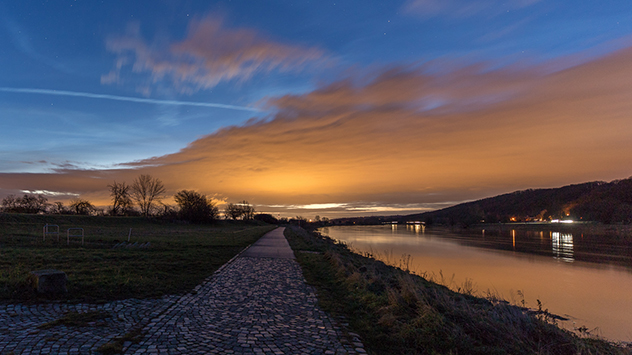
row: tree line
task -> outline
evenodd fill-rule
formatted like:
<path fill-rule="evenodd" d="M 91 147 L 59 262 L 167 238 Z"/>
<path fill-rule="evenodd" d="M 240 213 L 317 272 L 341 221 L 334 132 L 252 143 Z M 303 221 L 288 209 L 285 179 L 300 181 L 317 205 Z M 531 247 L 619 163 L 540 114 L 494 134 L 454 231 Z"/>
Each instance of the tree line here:
<path fill-rule="evenodd" d="M 77 198 L 70 201 L 68 206 L 58 201 L 49 203 L 47 198 L 41 195 L 26 194 L 21 197 L 13 195 L 9 195 L 2 200 L 2 211 L 8 213 L 27 213 L 36 214 L 40 213 L 57 214 L 130 216 L 157 216 L 170 219 L 178 219 L 195 223 L 211 222 L 220 218 L 220 211 L 218 207 L 209 197 L 193 190 L 180 190 L 173 196 L 178 208 L 161 203 L 165 196 L 166 188 L 161 180 L 150 175 L 141 174 L 129 185 L 125 182 L 117 182 L 107 185 L 110 194 L 112 205 L 105 211 L 97 208 L 87 200 Z M 255 218 L 256 211 L 254 207 L 245 200 L 238 203 L 228 203 L 223 212 L 224 219 L 243 220 L 250 220 Z"/>
<path fill-rule="evenodd" d="M 8 213 L 21 213 L 36 214 L 40 213 L 59 214 L 72 214 L 85 215 L 98 214 L 98 209 L 87 200 L 77 199 L 71 200 L 68 206 L 58 201 L 52 203 L 48 203 L 48 199 L 41 195 L 33 196 L 35 195 L 26 194 L 21 197 L 13 195 L 9 195 L 2 200 L 2 211 Z"/>

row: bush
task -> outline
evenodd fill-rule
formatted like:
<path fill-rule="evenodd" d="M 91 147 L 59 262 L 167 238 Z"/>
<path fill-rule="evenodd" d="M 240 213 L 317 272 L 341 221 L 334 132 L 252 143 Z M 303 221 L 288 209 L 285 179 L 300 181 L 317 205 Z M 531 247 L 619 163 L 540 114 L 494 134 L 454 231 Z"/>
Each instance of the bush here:
<path fill-rule="evenodd" d="M 180 219 L 194 223 L 210 222 L 218 218 L 219 209 L 206 196 L 191 190 L 181 190 L 175 194 L 174 198 L 180 209 L 178 215 Z"/>
<path fill-rule="evenodd" d="M 273 216 L 270 214 L 265 214 L 261 213 L 254 216 L 254 220 L 261 221 L 265 223 L 272 224 L 277 224 L 279 223 L 278 219 Z"/>

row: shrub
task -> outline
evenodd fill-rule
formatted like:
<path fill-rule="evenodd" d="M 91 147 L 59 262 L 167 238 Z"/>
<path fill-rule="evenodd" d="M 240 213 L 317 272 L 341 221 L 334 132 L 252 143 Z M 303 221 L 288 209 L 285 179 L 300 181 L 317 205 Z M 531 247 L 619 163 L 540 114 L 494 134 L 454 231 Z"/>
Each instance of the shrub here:
<path fill-rule="evenodd" d="M 194 223 L 210 222 L 216 219 L 218 215 L 218 209 L 213 202 L 209 200 L 206 196 L 191 190 L 181 190 L 175 194 L 174 198 L 180 209 L 178 214 L 181 219 Z"/>
<path fill-rule="evenodd" d="M 278 219 L 271 215 L 272 214 L 266 214 L 262 213 L 254 216 L 254 219 L 265 223 L 272 224 L 277 224 L 279 223 Z"/>

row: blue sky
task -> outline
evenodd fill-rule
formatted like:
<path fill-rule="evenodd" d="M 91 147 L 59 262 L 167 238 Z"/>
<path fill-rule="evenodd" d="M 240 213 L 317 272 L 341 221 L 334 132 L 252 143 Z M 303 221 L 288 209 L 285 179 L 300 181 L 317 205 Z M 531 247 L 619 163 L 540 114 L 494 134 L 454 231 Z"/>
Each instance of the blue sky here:
<path fill-rule="evenodd" d="M 263 133 L 280 121 L 299 118 L 305 121 L 301 129 L 310 129 L 341 108 L 331 99 L 317 101 L 318 94 L 346 87 L 365 97 L 352 100 L 358 107 L 340 114 L 348 118 L 370 106 L 376 112 L 374 97 L 385 97 L 394 90 L 370 94 L 395 70 L 401 78 L 420 77 L 403 96 L 429 84 L 432 90 L 407 99 L 404 106 L 424 116 L 471 112 L 471 121 L 488 119 L 473 114 L 530 94 L 529 90 L 570 70 L 603 60 L 630 47 L 632 30 L 632 2 L 628 1 L 454 0 L 353 1 L 17 1 L 0 3 L 0 196 L 25 190 L 47 190 L 46 178 L 95 173 L 122 179 L 147 168 L 147 161 L 167 160 L 191 151 L 200 141 L 260 127 Z M 471 185 L 445 186 L 419 178 L 419 188 L 385 176 L 382 184 L 403 186 L 401 190 L 362 194 L 362 189 L 375 190 L 373 182 L 346 197 L 332 191 L 348 191 L 356 188 L 328 185 L 332 194 L 312 193 L 316 186 L 306 185 L 281 199 L 272 198 L 274 190 L 222 188 L 219 176 L 208 186 L 197 186 L 193 181 L 181 184 L 173 177 L 171 189 L 194 188 L 227 201 L 249 198 L 264 206 L 294 206 L 327 204 L 356 213 L 382 211 L 418 210 L 520 188 L 536 187 L 520 182 L 473 179 Z M 631 173 L 609 166 L 570 175 L 543 174 L 531 181 L 541 186 L 578 182 L 582 179 L 609 179 L 625 177 Z M 308 182 L 338 167 L 324 164 L 332 157 L 313 158 L 314 173 L 295 178 Z M 103 199 L 94 182 L 90 188 L 54 185 L 63 192 Z M 336 140 L 321 142 L 345 152 L 352 150 Z M 380 104 L 381 109 L 403 104 L 398 97 Z M 305 104 L 308 97 L 319 107 L 285 106 L 287 102 Z M 391 144 L 395 152 L 389 136 L 373 140 L 376 145 Z M 594 142 L 612 142 L 612 135 L 606 132 Z M 357 154 L 345 166 L 370 159 Z M 244 156 L 234 148 L 222 156 Z M 444 129 L 448 142 L 456 136 Z M 411 157 L 423 163 L 425 154 Z M 19 178 L 28 172 L 32 182 Z M 419 189 L 435 195 L 417 195 Z M 163 172 L 165 176 L 176 176 L 177 172 Z M 524 140 L 538 138 L 525 133 Z M 283 164 L 270 158 L 269 164 Z"/>

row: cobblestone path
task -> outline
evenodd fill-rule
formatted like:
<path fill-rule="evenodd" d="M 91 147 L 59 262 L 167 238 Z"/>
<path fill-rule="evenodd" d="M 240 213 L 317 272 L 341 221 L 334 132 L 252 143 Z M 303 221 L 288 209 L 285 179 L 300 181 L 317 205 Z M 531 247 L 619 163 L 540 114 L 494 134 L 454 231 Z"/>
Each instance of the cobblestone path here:
<path fill-rule="evenodd" d="M 169 296 L 161 299 L 151 300 L 140 300 L 132 299 L 102 304 L 69 304 L 11 305 L 0 305 L 0 354 L 93 354 L 95 350 L 115 337 L 120 336 L 165 312 L 176 303 L 179 297 Z M 89 326 L 81 327 L 58 325 L 44 329 L 38 328 L 62 317 L 68 312 L 107 312 L 113 316 L 100 322 L 95 322 Z"/>
<path fill-rule="evenodd" d="M 125 342 L 123 350 L 125 354 L 356 354 L 365 352 L 356 334 L 343 332 L 340 326 L 317 306 L 317 299 L 311 287 L 305 284 L 299 265 L 292 258 L 256 257 L 249 251 L 230 262 L 187 295 L 180 297 L 172 296 L 157 300 L 127 300 L 98 305 L 70 305 L 54 304 L 32 306 L 12 305 L 0 306 L 0 354 L 95 354 L 98 347 L 136 328 L 142 328 L 145 337 L 138 343 Z M 45 329 L 37 329 L 40 325 L 57 319 L 70 310 L 82 312 L 91 311 L 106 311 L 114 315 L 103 323 L 85 327 L 69 327 L 60 325 Z M 282 228 L 270 233 L 280 233 Z"/>

